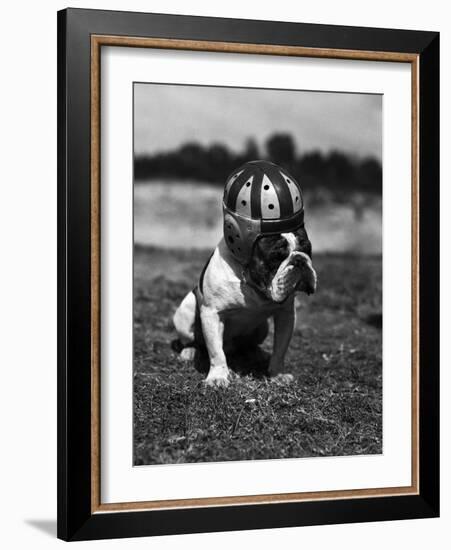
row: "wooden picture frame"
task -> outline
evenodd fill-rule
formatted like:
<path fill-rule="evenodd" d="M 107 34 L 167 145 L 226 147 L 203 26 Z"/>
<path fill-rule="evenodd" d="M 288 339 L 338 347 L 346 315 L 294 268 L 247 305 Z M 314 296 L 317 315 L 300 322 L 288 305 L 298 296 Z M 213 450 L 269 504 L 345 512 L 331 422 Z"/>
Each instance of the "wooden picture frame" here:
<path fill-rule="evenodd" d="M 439 188 L 439 34 L 432 32 L 364 28 L 76 9 L 67 9 L 58 13 L 58 437 L 58 537 L 67 540 L 77 540 L 247 529 L 414 518 L 435 517 L 439 512 L 439 337 L 438 322 L 439 304 L 438 263 L 439 259 L 438 216 Z M 412 273 L 412 486 L 309 493 L 294 493 L 132 503 L 102 504 L 100 500 L 100 344 L 100 70 L 100 51 L 103 46 L 152 48 L 359 60 L 407 62 L 412 66 Z"/>

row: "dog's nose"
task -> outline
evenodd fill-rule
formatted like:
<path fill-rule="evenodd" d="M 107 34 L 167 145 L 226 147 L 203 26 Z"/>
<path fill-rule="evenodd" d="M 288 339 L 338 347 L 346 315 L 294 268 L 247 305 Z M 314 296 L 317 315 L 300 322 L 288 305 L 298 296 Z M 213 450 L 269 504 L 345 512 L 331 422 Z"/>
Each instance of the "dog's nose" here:
<path fill-rule="evenodd" d="M 298 267 L 305 263 L 305 259 L 302 254 L 298 253 L 299 252 L 294 252 L 291 257 L 290 262 L 293 265 Z"/>

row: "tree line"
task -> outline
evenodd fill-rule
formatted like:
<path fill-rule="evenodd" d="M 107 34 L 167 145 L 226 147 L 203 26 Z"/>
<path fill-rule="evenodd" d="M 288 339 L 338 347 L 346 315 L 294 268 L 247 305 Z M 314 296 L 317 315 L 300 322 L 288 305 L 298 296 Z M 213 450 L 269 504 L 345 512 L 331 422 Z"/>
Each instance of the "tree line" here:
<path fill-rule="evenodd" d="M 239 166 L 251 160 L 262 159 L 269 160 L 285 168 L 300 182 L 303 190 L 315 192 L 327 191 L 335 200 L 356 192 L 362 192 L 380 196 L 382 189 L 382 167 L 380 162 L 374 157 L 357 158 L 337 150 L 326 154 L 316 151 L 303 154 L 297 154 L 294 140 L 290 134 L 278 133 L 268 137 L 261 151 L 254 139 L 248 139 L 243 150 L 237 153 L 230 150 L 226 145 L 218 143 L 207 146 L 194 142 L 184 144 L 176 150 L 149 155 L 136 156 L 134 162 L 134 175 L 136 180 L 166 179 L 193 180 L 219 185 L 223 185 L 229 174 Z"/>

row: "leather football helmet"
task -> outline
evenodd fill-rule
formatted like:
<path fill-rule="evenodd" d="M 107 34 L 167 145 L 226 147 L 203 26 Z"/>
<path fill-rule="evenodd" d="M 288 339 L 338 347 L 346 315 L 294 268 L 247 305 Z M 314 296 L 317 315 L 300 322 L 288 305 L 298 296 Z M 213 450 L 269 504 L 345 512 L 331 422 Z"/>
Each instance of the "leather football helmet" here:
<path fill-rule="evenodd" d="M 223 202 L 224 226 L 224 239 L 233 256 L 243 265 L 247 265 L 251 258 L 255 241 L 261 236 L 294 231 L 304 226 L 304 204 L 300 186 L 292 176 L 285 170 L 273 163 L 261 160 L 248 162 L 233 172 L 228 178 L 225 186 Z"/>

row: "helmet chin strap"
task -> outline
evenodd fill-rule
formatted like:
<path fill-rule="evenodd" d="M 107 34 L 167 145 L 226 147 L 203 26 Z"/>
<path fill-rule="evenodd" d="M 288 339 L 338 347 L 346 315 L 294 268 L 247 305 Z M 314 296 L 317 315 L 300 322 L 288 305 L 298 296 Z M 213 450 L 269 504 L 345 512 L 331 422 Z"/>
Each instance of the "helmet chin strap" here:
<path fill-rule="evenodd" d="M 245 282 L 263 298 L 266 300 L 281 304 L 282 304 L 290 297 L 291 293 L 289 293 L 281 302 L 276 302 L 268 293 L 267 289 L 264 290 L 255 283 L 249 273 L 249 272 L 245 266 L 242 271 L 242 277 Z"/>
<path fill-rule="evenodd" d="M 247 268 L 247 266 L 245 266 L 242 270 L 242 277 L 243 279 L 246 283 L 248 285 L 256 291 L 260 296 L 265 298 L 267 300 L 272 300 L 272 299 L 267 293 L 266 288 L 265 290 L 258 286 L 253 280 Z"/>

